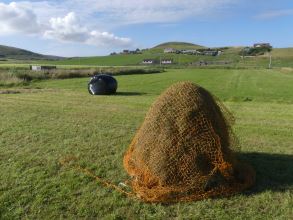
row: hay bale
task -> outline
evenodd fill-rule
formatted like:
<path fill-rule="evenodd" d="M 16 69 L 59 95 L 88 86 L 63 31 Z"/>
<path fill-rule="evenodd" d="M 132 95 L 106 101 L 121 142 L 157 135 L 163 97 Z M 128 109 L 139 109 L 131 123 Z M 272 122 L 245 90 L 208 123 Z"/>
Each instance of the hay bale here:
<path fill-rule="evenodd" d="M 91 78 L 90 82 L 88 84 L 88 90 L 90 94 L 95 95 L 108 95 L 116 93 L 117 88 L 118 84 L 115 78 L 109 75 L 103 74 L 99 74 L 101 75 L 97 75 Z"/>
<path fill-rule="evenodd" d="M 215 196 L 228 195 L 238 192 L 245 189 L 254 183 L 254 172 L 252 168 L 237 161 L 231 147 L 233 140 L 233 135 L 229 123 L 229 118 L 225 117 L 223 111 L 225 108 L 216 102 L 212 95 L 205 89 L 189 82 L 185 82 L 175 84 L 162 94 L 152 106 L 146 116 L 145 120 L 135 136 L 127 152 L 124 157 L 124 166 L 126 170 L 132 178 L 132 184 L 133 190 L 142 200 L 150 202 L 162 202 L 189 201 L 202 199 Z"/>

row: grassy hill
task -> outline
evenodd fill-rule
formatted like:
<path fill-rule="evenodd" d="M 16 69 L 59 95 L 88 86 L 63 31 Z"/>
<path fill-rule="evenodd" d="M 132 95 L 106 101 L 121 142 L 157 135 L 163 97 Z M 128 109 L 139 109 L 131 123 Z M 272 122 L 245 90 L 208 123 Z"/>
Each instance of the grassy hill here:
<path fill-rule="evenodd" d="M 63 60 L 56 63 L 63 65 L 68 64 L 73 65 L 77 64 L 90 65 L 103 65 L 107 66 L 112 65 L 116 66 L 133 65 L 140 65 L 144 59 L 153 59 L 157 60 L 164 59 L 172 59 L 177 64 L 184 64 L 196 61 L 196 57 L 191 55 L 169 54 L 164 54 L 163 52 L 164 48 L 170 47 L 176 49 L 199 49 L 204 47 L 197 45 L 189 43 L 181 42 L 167 42 L 169 43 L 164 43 L 143 51 L 142 54 L 128 54 L 130 55 L 121 54 L 110 56 L 88 57 L 78 58 L 74 58 Z"/>
<path fill-rule="evenodd" d="M 7 95 L 0 95 L 0 211 L 0 219 L 292 219 L 293 189 L 292 157 L 293 109 L 292 91 L 293 77 L 292 72 L 286 74 L 276 70 L 229 70 L 187 69 L 183 70 L 169 70 L 165 73 L 148 75 L 116 76 L 119 86 L 117 96 L 89 96 L 87 89 L 88 78 L 34 82 L 31 88 L 21 89 L 19 94 Z M 115 191 L 106 188 L 91 178 L 69 167 L 60 165 L 59 159 L 69 155 L 76 155 L 79 159 L 76 163 L 88 168 L 94 173 L 116 184 L 126 180 L 128 176 L 123 168 L 123 156 L 137 130 L 141 124 L 149 107 L 162 91 L 175 82 L 187 80 L 198 83 L 212 92 L 232 111 L 236 118 L 234 130 L 239 139 L 241 150 L 238 156 L 252 165 L 256 171 L 256 182 L 253 188 L 242 193 L 226 198 L 209 199 L 196 202 L 167 204 L 150 204 L 129 198 Z"/>
<path fill-rule="evenodd" d="M 16 48 L 4 47 L 0 47 L 0 53 L 1 55 L 1 50 L 6 51 L 7 57 L 13 60 L 2 61 L 0 56 L 0 64 L 7 64 L 11 63 L 14 64 L 18 63 L 37 64 L 66 65 L 74 65 L 113 66 L 133 66 L 142 65 L 142 61 L 145 59 L 154 59 L 159 61 L 161 59 L 172 59 L 174 63 L 174 66 L 186 66 L 191 64 L 189 63 L 208 62 L 212 63 L 206 68 L 212 67 L 213 68 L 217 67 L 242 68 L 267 68 L 269 63 L 269 54 L 253 57 L 247 57 L 243 60 L 240 56 L 240 52 L 243 47 L 225 47 L 220 49 L 224 52 L 219 56 L 206 56 L 200 55 L 200 56 L 181 54 L 167 54 L 163 53 L 163 48 L 188 49 L 201 49 L 205 47 L 199 45 L 182 42 L 167 42 L 149 49 L 143 50 L 142 54 L 123 54 L 104 56 L 84 57 L 80 57 L 61 59 L 54 60 L 56 57 L 45 56 Z M 293 67 L 293 48 L 274 48 L 272 52 L 272 67 Z M 217 65 L 217 63 L 229 63 L 226 65 Z"/>
<path fill-rule="evenodd" d="M 288 58 L 293 58 L 293 48 L 275 48 L 274 50 L 273 48 L 272 55 L 273 57 Z"/>
<path fill-rule="evenodd" d="M 57 56 L 52 56 L 44 55 L 36 53 L 26 50 L 13 47 L 6 46 L 0 45 L 0 59 L 7 59 L 26 60 L 57 60 L 62 58 Z"/>
<path fill-rule="evenodd" d="M 240 53 L 243 47 L 225 47 L 222 55 L 214 57 L 215 56 L 200 56 L 180 54 L 164 54 L 162 49 L 166 46 L 172 46 L 172 44 L 163 44 L 145 51 L 141 54 L 120 55 L 110 56 L 88 57 L 80 58 L 76 58 L 61 60 L 56 62 L 48 61 L 47 64 L 70 65 L 95 65 L 108 66 L 141 65 L 142 59 L 154 59 L 158 60 L 166 58 L 167 59 L 172 58 L 176 66 L 181 65 L 185 66 L 191 63 L 196 63 L 201 61 L 212 62 L 228 62 L 229 64 L 225 66 L 232 68 L 267 68 L 269 63 L 269 55 L 260 56 L 252 57 L 241 58 Z M 272 67 L 293 67 L 293 48 L 274 48 L 272 52 Z M 212 67 L 222 67 L 215 64 L 213 65 L 207 66 L 207 68 Z M 183 46 L 179 48 L 185 48 Z M 197 47 L 196 45 L 193 47 Z"/>
<path fill-rule="evenodd" d="M 142 54 L 121 54 L 108 56 L 86 57 L 78 57 L 65 59 L 54 61 L 48 61 L 43 60 L 39 61 L 38 60 L 18 61 L 10 61 L 16 63 L 37 63 L 42 64 L 65 65 L 87 65 L 110 66 L 122 66 L 141 65 L 144 59 L 153 59 L 157 60 L 164 59 L 172 59 L 175 65 L 185 65 L 203 60 L 208 61 L 231 61 L 231 63 L 236 63 L 235 59 L 240 57 L 235 55 L 235 49 L 227 48 L 222 56 L 218 57 L 203 56 L 199 56 L 182 54 L 167 54 L 163 53 L 163 49 L 169 47 L 180 49 L 201 49 L 204 47 L 198 45 L 182 42 L 170 42 L 161 44 L 149 49 L 143 50 Z"/>

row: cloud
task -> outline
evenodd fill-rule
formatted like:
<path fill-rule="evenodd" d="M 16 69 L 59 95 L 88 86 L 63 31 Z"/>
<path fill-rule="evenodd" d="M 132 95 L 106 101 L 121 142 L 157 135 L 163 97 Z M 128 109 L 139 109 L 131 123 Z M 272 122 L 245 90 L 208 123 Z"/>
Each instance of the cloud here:
<path fill-rule="evenodd" d="M 63 17 L 50 17 L 50 15 L 62 14 L 65 13 L 65 5 L 61 5 L 64 7 L 59 8 L 52 3 L 44 2 L 13 2 L 9 4 L 0 3 L 0 35 L 15 34 L 22 34 L 29 35 L 36 34 L 42 38 L 57 40 L 63 42 L 71 42 L 80 43 L 102 47 L 122 47 L 131 46 L 132 42 L 129 38 L 118 37 L 111 33 L 103 31 L 101 31 L 94 27 L 89 27 L 81 22 L 74 12 L 70 12 Z"/>
<path fill-rule="evenodd" d="M 159 0 L 161 1 L 155 0 L 113 0 L 109 1 L 99 0 L 85 0 L 81 1 L 77 0 L 71 0 L 70 2 L 85 10 L 87 9 L 88 13 L 100 14 L 100 18 L 106 21 L 111 21 L 119 24 L 122 23 L 126 24 L 149 23 L 167 23 L 181 20 L 190 17 L 194 17 L 211 15 L 215 11 L 232 4 L 236 2 L 232 0 Z"/>
<path fill-rule="evenodd" d="M 51 18 L 50 21 L 50 30 L 45 31 L 44 36 L 51 39 L 56 39 L 62 41 L 83 42 L 87 41 L 88 35 L 88 30 L 84 27 L 80 25 L 77 18 L 76 17 L 75 13 L 72 12 L 68 14 L 63 18 L 58 17 L 56 18 Z"/>
<path fill-rule="evenodd" d="M 22 33 L 33 34 L 40 32 L 41 30 L 40 24 L 38 23 L 37 18 L 34 12 L 29 8 L 25 6 L 13 2 L 9 4 L 0 3 L 0 34 L 18 33 Z"/>
<path fill-rule="evenodd" d="M 261 19 L 272 19 L 277 17 L 281 17 L 293 15 L 293 9 L 282 9 L 284 10 L 279 10 L 269 11 L 262 13 L 256 16 L 256 18 Z"/>
<path fill-rule="evenodd" d="M 129 38 L 124 38 L 118 37 L 108 32 L 102 32 L 95 30 L 89 30 L 89 28 L 82 25 L 74 12 L 70 12 L 63 18 L 59 17 L 50 19 L 50 30 L 45 31 L 44 36 L 47 38 L 54 39 L 65 42 L 75 42 L 98 46 L 115 46 L 117 47 L 130 46 L 132 42 Z"/>
<path fill-rule="evenodd" d="M 111 33 L 107 32 L 90 31 L 90 37 L 88 38 L 86 42 L 89 44 L 90 44 L 98 46 L 102 46 L 111 45 L 117 47 L 125 47 L 132 46 L 132 42 L 130 38 L 128 38 L 118 37 Z"/>
<path fill-rule="evenodd" d="M 13 2 L 8 4 L 0 3 L 0 34 L 36 34 L 42 38 L 51 39 L 63 42 L 75 42 L 83 44 L 93 45 L 106 48 L 125 47 L 132 45 L 131 39 L 124 37 L 119 37 L 107 31 L 126 25 L 154 23 L 158 23 L 165 24 L 176 23 L 181 20 L 188 18 L 208 17 L 218 11 L 230 6 L 240 0 L 159 0 L 113 0 L 109 1 L 99 0 L 77 0 L 51 1 L 47 0 L 25 1 L 21 1 Z"/>

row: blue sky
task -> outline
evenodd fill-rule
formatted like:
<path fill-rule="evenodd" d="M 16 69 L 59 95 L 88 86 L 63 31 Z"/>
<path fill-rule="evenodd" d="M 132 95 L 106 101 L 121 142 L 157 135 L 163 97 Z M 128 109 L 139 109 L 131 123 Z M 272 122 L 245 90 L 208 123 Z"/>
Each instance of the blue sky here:
<path fill-rule="evenodd" d="M 147 48 L 166 41 L 184 41 L 211 47 L 222 46 L 235 46 L 250 45 L 257 42 L 269 42 L 275 47 L 293 47 L 293 0 L 287 0 L 172 0 L 113 0 L 109 1 L 93 0 L 37 1 L 14 1 L 0 0 L 0 44 L 19 47 L 41 53 L 64 56 L 82 56 L 105 55 L 113 51 L 119 51 L 123 49 L 142 48 Z"/>

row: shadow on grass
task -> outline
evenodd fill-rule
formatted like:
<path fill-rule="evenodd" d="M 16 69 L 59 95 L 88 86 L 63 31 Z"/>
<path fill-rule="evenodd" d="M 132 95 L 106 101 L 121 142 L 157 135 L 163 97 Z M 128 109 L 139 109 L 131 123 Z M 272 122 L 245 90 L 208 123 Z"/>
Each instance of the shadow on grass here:
<path fill-rule="evenodd" d="M 252 165 L 256 172 L 256 183 L 248 194 L 252 194 L 268 190 L 275 191 L 283 191 L 293 187 L 293 155 L 274 154 L 262 153 L 242 153 L 238 155 L 239 160 L 240 159 L 247 162 Z"/>
<path fill-rule="evenodd" d="M 117 92 L 116 94 L 115 92 L 115 96 L 139 96 L 147 94 L 146 93 L 132 92 Z"/>

